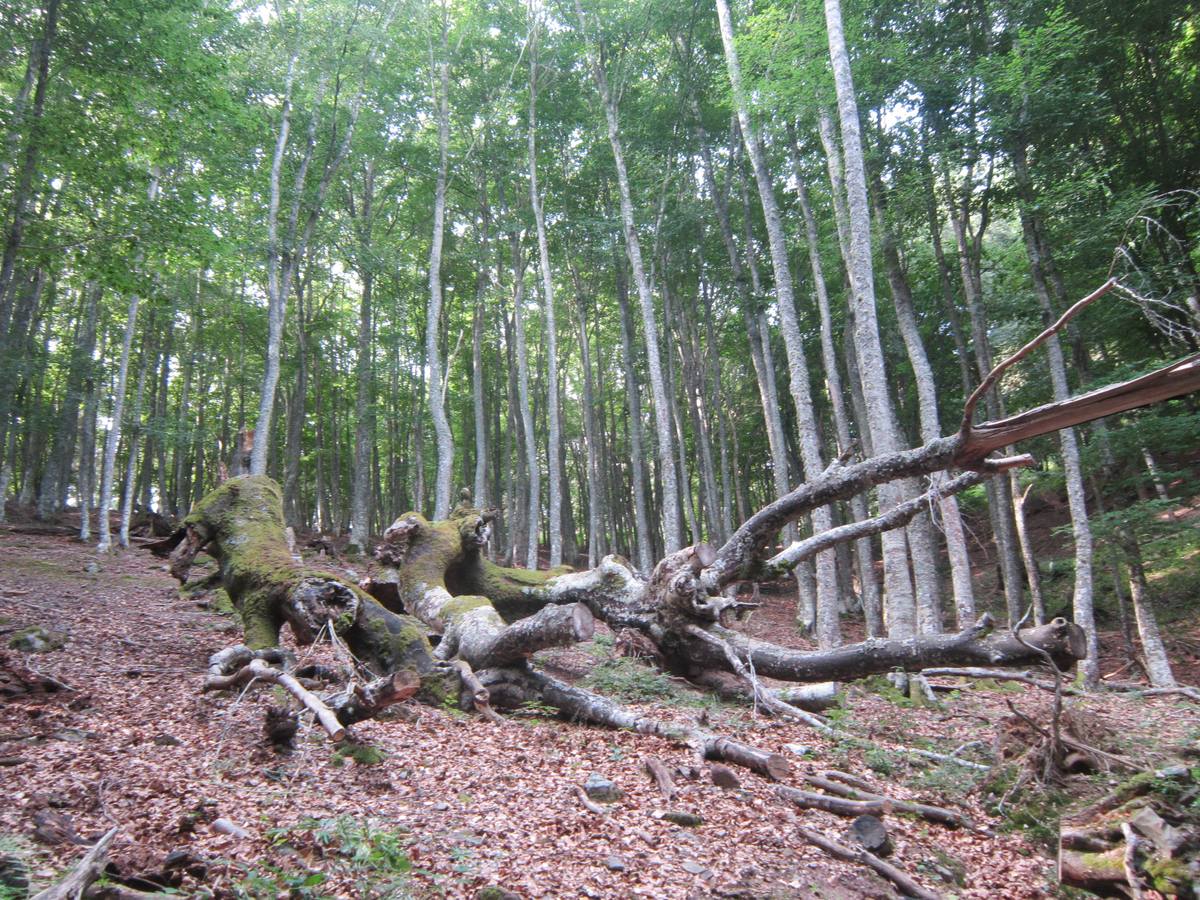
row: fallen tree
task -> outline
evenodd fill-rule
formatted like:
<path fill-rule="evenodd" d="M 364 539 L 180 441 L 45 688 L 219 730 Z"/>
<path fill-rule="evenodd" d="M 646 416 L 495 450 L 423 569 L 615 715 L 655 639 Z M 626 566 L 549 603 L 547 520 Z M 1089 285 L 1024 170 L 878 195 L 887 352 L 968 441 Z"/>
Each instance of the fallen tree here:
<path fill-rule="evenodd" d="M 201 550 L 215 558 L 218 568 L 203 584 L 224 591 L 242 616 L 247 653 L 227 651 L 214 657 L 209 683 L 224 687 L 266 677 L 284 685 L 310 709 L 320 710 L 300 685 L 262 671 L 270 659 L 287 669 L 283 656 L 259 657 L 277 646 L 284 623 L 301 645 L 327 634 L 359 670 L 347 692 L 320 700 L 344 724 L 372 715 L 386 704 L 414 694 L 442 702 L 449 695 L 481 710 L 538 700 L 574 719 L 661 735 L 686 742 L 706 757 L 726 759 L 778 778 L 787 768 L 782 759 L 716 735 L 636 716 L 602 697 L 549 678 L 527 662 L 536 651 L 590 639 L 596 618 L 629 635 L 665 669 L 699 684 L 752 695 L 769 709 L 827 729 L 827 724 L 759 684 L 759 676 L 794 682 L 828 682 L 936 666 L 1030 666 L 1050 660 L 1064 670 L 1085 654 L 1084 634 L 1062 618 L 1041 627 L 995 633 L 988 615 L 953 635 L 924 635 L 901 641 L 878 639 L 825 651 L 799 651 L 748 638 L 730 621 L 755 605 L 736 599 L 736 583 L 776 577 L 831 546 L 906 525 L 925 505 L 1017 466 L 1032 465 L 1031 456 L 991 459 L 988 454 L 1012 442 L 1200 389 L 1200 354 L 1140 377 L 999 421 L 974 425 L 970 419 L 980 396 L 1009 367 L 1066 324 L 1067 318 L 1112 287 L 1110 282 L 996 368 L 967 402 L 960 432 L 916 448 L 845 465 L 841 462 L 750 516 L 719 549 L 698 543 L 663 558 L 646 577 L 617 556 L 606 557 L 594 570 L 541 572 L 497 566 L 483 554 L 494 512 L 473 507 L 467 492 L 446 520 L 432 522 L 413 511 L 395 520 L 375 552 L 379 571 L 359 586 L 329 572 L 309 569 L 291 554 L 282 517 L 279 487 L 264 475 L 231 478 L 202 500 L 171 537 L 149 546 L 171 558 L 171 570 L 183 583 Z M 876 517 L 827 531 L 773 553 L 779 531 L 812 511 L 893 481 L 957 468 L 969 470 Z M 369 690 L 356 686 L 359 676 L 370 676 Z"/>

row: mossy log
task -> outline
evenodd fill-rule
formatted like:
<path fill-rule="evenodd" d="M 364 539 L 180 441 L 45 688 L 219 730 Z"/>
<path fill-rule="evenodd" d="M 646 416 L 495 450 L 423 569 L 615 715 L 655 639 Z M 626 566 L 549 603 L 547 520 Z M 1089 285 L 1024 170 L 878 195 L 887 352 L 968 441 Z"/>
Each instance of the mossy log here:
<path fill-rule="evenodd" d="M 201 551 L 208 553 L 218 564 L 219 583 L 242 617 L 245 644 L 253 651 L 278 646 L 281 626 L 288 624 L 298 644 L 312 643 L 324 628 L 330 628 L 369 671 L 377 677 L 408 669 L 423 677 L 433 671 L 436 661 L 422 623 L 411 617 L 390 611 L 357 586 L 332 573 L 306 567 L 289 553 L 283 518 L 281 494 L 278 484 L 265 476 L 246 475 L 227 480 L 198 502 L 172 537 L 148 546 L 156 555 L 170 555 L 172 574 L 185 585 L 194 560 Z"/>

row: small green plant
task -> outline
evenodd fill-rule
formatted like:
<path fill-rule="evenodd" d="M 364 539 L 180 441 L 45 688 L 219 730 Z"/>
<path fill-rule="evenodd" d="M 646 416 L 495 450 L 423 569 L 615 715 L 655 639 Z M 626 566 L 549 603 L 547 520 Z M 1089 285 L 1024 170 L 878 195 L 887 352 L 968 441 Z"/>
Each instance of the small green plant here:
<path fill-rule="evenodd" d="M 348 759 L 354 761 L 357 766 L 371 766 L 380 764 L 387 759 L 388 754 L 380 748 L 370 744 L 356 743 L 352 741 L 347 741 L 337 746 L 330 763 L 336 767 L 342 767 Z"/>
<path fill-rule="evenodd" d="M 893 756 L 890 752 L 880 748 L 872 748 L 865 751 L 864 756 L 864 761 L 869 768 L 878 773 L 884 775 L 892 775 L 895 770 L 895 764 Z"/>
<path fill-rule="evenodd" d="M 596 666 L 583 682 L 588 688 L 626 702 L 673 701 L 678 699 L 678 691 L 669 678 L 630 658 L 619 657 L 608 659 Z"/>
<path fill-rule="evenodd" d="M 307 855 L 316 857 L 323 863 L 321 871 L 288 869 L 265 863 L 241 869 L 243 877 L 233 885 L 234 897 L 246 899 L 282 895 L 301 900 L 325 900 L 336 895 L 322 891 L 323 885 L 336 876 L 351 876 L 355 883 L 354 896 L 396 898 L 409 896 L 408 879 L 413 870 L 411 861 L 404 846 L 405 836 L 372 820 L 359 820 L 349 816 L 325 819 L 305 818 L 293 826 L 268 830 L 266 836 L 273 847 L 294 852 L 304 850 Z"/>

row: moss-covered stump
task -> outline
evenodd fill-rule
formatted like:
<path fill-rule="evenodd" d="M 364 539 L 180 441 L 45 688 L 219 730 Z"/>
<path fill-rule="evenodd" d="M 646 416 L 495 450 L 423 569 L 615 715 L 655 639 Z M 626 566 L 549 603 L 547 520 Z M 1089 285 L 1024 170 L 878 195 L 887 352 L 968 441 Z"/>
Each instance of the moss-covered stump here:
<path fill-rule="evenodd" d="M 1064 816 L 1060 832 L 1059 876 L 1062 883 L 1106 896 L 1125 896 L 1131 893 L 1130 880 L 1135 879 L 1139 890 L 1151 889 L 1164 896 L 1193 898 L 1200 895 L 1200 769 L 1179 765 L 1135 776 L 1096 803 L 1072 815 Z"/>
<path fill-rule="evenodd" d="M 200 552 L 207 552 L 219 567 L 209 586 L 219 583 L 241 616 L 246 645 L 255 650 L 278 645 L 281 626 L 288 623 L 298 643 L 311 643 L 327 625 L 376 676 L 408 668 L 425 675 L 434 667 L 432 650 L 420 621 L 387 610 L 363 590 L 331 573 L 306 567 L 289 553 L 279 485 L 267 476 L 247 476 L 229 479 L 199 501 L 173 536 L 148 547 L 158 555 L 170 554 L 172 574 L 185 585 L 193 562 Z"/>

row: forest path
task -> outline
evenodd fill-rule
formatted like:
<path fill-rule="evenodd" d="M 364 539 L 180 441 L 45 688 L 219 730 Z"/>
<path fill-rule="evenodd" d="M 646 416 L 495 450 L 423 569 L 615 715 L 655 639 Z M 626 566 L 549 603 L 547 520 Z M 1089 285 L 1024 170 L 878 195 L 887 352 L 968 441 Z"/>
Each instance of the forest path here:
<path fill-rule="evenodd" d="M 359 723 L 354 735 L 381 758 L 348 759 L 309 725 L 302 729 L 295 752 L 282 757 L 264 745 L 263 720 L 273 692 L 260 687 L 243 696 L 198 693 L 207 655 L 239 639 L 231 621 L 179 597 L 161 562 L 136 551 L 103 559 L 70 537 L 0 530 L 0 628 L 6 642 L 19 629 L 35 624 L 66 636 L 65 647 L 36 655 L 4 650 L 9 658 L 70 685 L 75 691 L 0 700 L 0 834 L 24 838 L 69 826 L 89 841 L 115 823 L 122 827 L 112 854 L 123 875 L 158 873 L 171 851 L 187 850 L 181 890 L 190 895 L 265 897 L 470 896 L 495 883 L 526 897 L 888 897 L 891 888 L 864 869 L 832 861 L 794 833 L 799 823 L 841 840 L 847 822 L 826 813 L 786 809 L 769 782 L 741 771 L 741 790 L 722 790 L 699 769 L 676 779 L 681 795 L 668 804 L 644 772 L 642 758 L 655 755 L 673 769 L 696 767 L 688 751 L 655 738 L 565 724 L 543 718 L 535 710 L 497 726 L 454 711 L 406 705 L 396 719 Z M 954 766 L 920 770 L 900 756 L 839 746 L 800 726 L 754 717 L 752 711 L 710 701 L 623 661 L 596 666 L 592 676 L 662 717 L 711 717 L 714 727 L 764 748 L 789 753 L 799 776 L 832 768 L 860 773 L 904 796 L 960 806 L 978 822 L 999 826 L 983 809 L 972 776 Z M 932 888 L 963 897 L 1045 897 L 1053 862 L 1018 834 L 983 836 L 892 816 L 893 861 Z M 1045 714 L 1045 695 L 1023 689 L 967 690 L 947 709 L 909 708 L 856 688 L 842 722 L 876 739 L 949 750 L 968 740 L 992 741 L 1010 699 L 1032 716 Z M 1099 732 L 1135 743 L 1142 728 L 1162 741 L 1187 738 L 1191 710 L 1167 700 L 1112 699 L 1085 711 Z M 575 792 L 593 772 L 615 781 L 624 794 L 602 817 L 584 809 Z M 44 840 L 32 856 L 34 879 L 46 880 L 77 855 L 68 844 L 47 849 Z M 560 661 L 573 669 L 596 663 L 612 647 L 576 648 Z M 687 829 L 659 817 L 668 809 L 696 812 L 704 824 Z M 213 833 L 210 822 L 225 818 L 249 832 L 248 838 Z M 785 748 L 789 744 L 809 748 L 803 759 Z"/>

